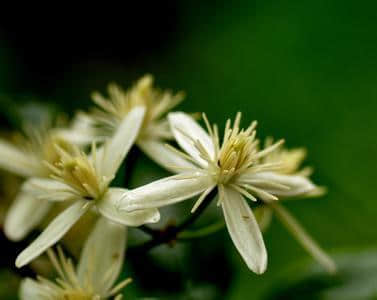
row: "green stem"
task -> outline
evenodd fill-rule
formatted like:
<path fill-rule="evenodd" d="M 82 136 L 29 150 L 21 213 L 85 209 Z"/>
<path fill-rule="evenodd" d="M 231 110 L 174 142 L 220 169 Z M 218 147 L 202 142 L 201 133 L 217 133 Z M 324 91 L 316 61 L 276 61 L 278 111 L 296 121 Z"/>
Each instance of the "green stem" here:
<path fill-rule="evenodd" d="M 223 221 L 219 221 L 194 231 L 187 230 L 180 233 L 177 237 L 180 240 L 189 240 L 199 238 L 201 238 L 217 232 L 221 230 L 225 227 L 225 223 Z"/>
<path fill-rule="evenodd" d="M 324 266 L 329 273 L 336 273 L 336 266 L 334 262 L 314 240 L 310 236 L 302 226 L 298 222 L 284 207 L 279 204 L 275 203 L 268 204 L 273 208 L 277 216 L 283 224 L 287 229 L 304 248 L 323 266 Z"/>

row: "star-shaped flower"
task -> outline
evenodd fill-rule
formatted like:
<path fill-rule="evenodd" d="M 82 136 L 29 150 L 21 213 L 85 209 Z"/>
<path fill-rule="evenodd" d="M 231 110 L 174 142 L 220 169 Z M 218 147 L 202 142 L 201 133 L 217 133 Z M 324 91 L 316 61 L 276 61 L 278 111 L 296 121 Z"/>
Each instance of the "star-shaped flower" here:
<path fill-rule="evenodd" d="M 29 278 L 24 279 L 21 283 L 19 295 L 21 300 L 94 300 L 106 299 L 113 297 L 118 300 L 122 299 L 122 295 L 118 294 L 132 279 L 125 279 L 114 287 L 114 284 L 118 277 L 123 265 L 126 242 L 126 229 L 124 226 L 110 222 L 104 218 L 100 218 L 86 242 L 76 269 L 71 260 L 65 257 L 59 246 L 57 255 L 49 248 L 47 252 L 51 261 L 59 276 L 54 282 L 42 277 L 37 277 L 37 280 Z"/>
<path fill-rule="evenodd" d="M 16 264 L 19 268 L 28 263 L 54 244 L 90 209 L 94 210 L 104 217 L 112 221 L 128 226 L 138 226 L 145 223 L 158 222 L 160 215 L 156 208 L 148 209 L 130 213 L 126 213 L 118 210 L 116 204 L 124 193 L 125 189 L 109 187 L 118 169 L 133 143 L 137 135 L 143 119 L 145 111 L 144 107 L 136 107 L 124 119 L 111 139 L 106 142 L 102 147 L 97 149 L 94 142 L 89 156 L 77 148 L 71 154 L 58 146 L 56 147 L 60 155 L 60 161 L 54 165 L 46 164 L 53 172 L 52 179 L 40 178 L 32 178 L 25 183 L 24 190 L 36 199 L 54 201 L 69 201 L 73 203 L 54 219 L 34 242 L 27 247 L 16 259 Z"/>
<path fill-rule="evenodd" d="M 172 138 L 172 134 L 169 125 L 168 120 L 164 117 L 167 113 L 181 102 L 184 96 L 182 92 L 173 95 L 170 91 L 161 91 L 153 86 L 153 77 L 150 75 L 145 75 L 128 90 L 124 90 L 116 84 L 110 84 L 108 89 L 109 98 L 103 97 L 100 93 L 96 92 L 91 95 L 96 107 L 87 113 L 81 112 L 76 116 L 70 129 L 60 131 L 64 136 L 77 144 L 85 145 L 90 144 L 92 140 L 101 141 L 105 141 L 111 137 L 122 121 L 135 106 L 144 106 L 146 109 L 141 128 L 136 141 L 137 146 L 154 161 L 170 171 L 176 172 L 175 165 L 182 165 L 186 162 L 179 157 L 173 154 L 170 149 L 164 147 L 165 141 Z"/>
<path fill-rule="evenodd" d="M 267 202 L 275 201 L 280 192 L 294 194 L 306 192 L 312 189 L 313 185 L 305 177 L 280 175 L 272 172 L 280 167 L 280 163 L 260 163 L 261 159 L 278 148 L 283 141 L 278 142 L 263 150 L 259 151 L 254 122 L 246 129 L 240 129 L 241 113 L 238 114 L 233 124 L 228 119 L 222 141 L 220 141 L 217 125 L 211 126 L 204 115 L 208 133 L 189 116 L 180 112 L 169 114 L 169 121 L 176 140 L 185 153 L 174 150 L 186 160 L 185 166 L 175 166 L 181 169 L 181 174 L 165 178 L 127 192 L 119 204 L 122 209 L 129 211 L 164 206 L 184 200 L 200 194 L 192 210 L 195 211 L 205 198 L 216 187 L 218 191 L 218 203 L 222 208 L 227 227 L 233 242 L 249 268 L 259 274 L 265 271 L 267 264 L 267 255 L 262 236 L 254 216 L 245 198 L 255 201 L 259 198 Z"/>

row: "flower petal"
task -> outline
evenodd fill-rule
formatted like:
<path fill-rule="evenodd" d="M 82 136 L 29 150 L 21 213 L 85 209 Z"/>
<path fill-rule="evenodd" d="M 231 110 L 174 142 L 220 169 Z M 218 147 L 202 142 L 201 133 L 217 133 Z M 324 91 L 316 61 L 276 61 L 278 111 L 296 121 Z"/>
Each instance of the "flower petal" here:
<path fill-rule="evenodd" d="M 13 145 L 3 140 L 0 140 L 0 168 L 24 177 L 36 176 L 41 175 L 43 168 L 39 166 L 38 162 L 35 161 L 34 157 L 25 153 L 21 151 Z"/>
<path fill-rule="evenodd" d="M 84 287 L 84 285 L 88 279 L 95 292 L 104 298 L 118 277 L 122 267 L 125 255 L 126 243 L 127 227 L 122 225 L 116 224 L 104 218 L 100 218 L 97 222 L 93 230 L 86 241 L 82 251 L 78 266 L 78 277 Z"/>
<path fill-rule="evenodd" d="M 227 227 L 233 242 L 239 252 L 247 265 L 251 270 L 258 274 L 262 274 L 266 270 L 267 264 L 267 254 L 262 235 L 251 209 L 241 195 L 241 194 L 229 188 L 226 188 L 224 199 L 220 199 Z"/>
<path fill-rule="evenodd" d="M 4 223 L 4 232 L 9 239 L 13 241 L 18 241 L 22 239 L 35 228 L 38 226 L 50 210 L 50 209 L 53 204 L 54 203 L 44 200 L 37 199 L 28 193 L 20 192 L 16 198 L 13 202 L 6 215 Z"/>
<path fill-rule="evenodd" d="M 27 193 L 32 196 L 36 199 L 40 200 L 55 201 L 59 202 L 75 198 L 78 196 L 77 192 L 69 186 L 59 181 L 53 179 L 43 178 L 35 178 L 37 177 L 28 179 L 23 185 L 22 188 L 23 193 Z"/>
<path fill-rule="evenodd" d="M 16 266 L 20 268 L 21 267 L 27 264 L 41 254 L 47 249 L 56 243 L 77 221 L 90 207 L 87 201 L 82 200 L 78 200 L 78 201 L 66 209 L 54 219 L 38 237 L 25 249 L 19 254 L 16 260 Z"/>
<path fill-rule="evenodd" d="M 118 204 L 119 200 L 124 196 L 124 194 L 127 190 L 119 188 L 110 188 L 101 200 L 96 203 L 96 207 L 103 216 L 114 222 L 122 224 L 128 226 L 139 226 L 148 223 L 157 223 L 160 219 L 160 215 L 159 211 L 155 208 L 134 211 L 132 212 L 128 212 L 119 209 Z"/>
<path fill-rule="evenodd" d="M 161 179 L 141 187 L 125 192 L 123 197 L 118 204 L 121 209 L 129 211 L 152 208 L 157 208 L 179 202 L 192 197 L 206 190 L 213 184 L 213 180 L 211 176 L 205 175 L 198 172 L 190 172 Z"/>
<path fill-rule="evenodd" d="M 247 181 L 260 180 L 260 183 L 251 183 L 252 185 L 262 189 L 271 194 L 275 195 L 279 197 L 292 197 L 297 196 L 304 195 L 313 191 L 317 188 L 307 177 L 296 175 L 286 175 L 280 174 L 273 172 L 261 172 L 248 175 L 250 174 L 245 174 L 240 176 L 240 180 L 247 182 Z M 269 186 L 268 182 L 277 184 L 287 187 L 283 188 Z"/>
<path fill-rule="evenodd" d="M 143 139 L 137 142 L 138 145 L 146 155 L 148 155 L 151 159 L 164 168 L 174 173 L 180 173 L 183 171 L 187 171 L 187 169 L 192 169 L 197 168 L 193 164 L 167 147 L 165 145 L 162 141 L 154 139 Z"/>
<path fill-rule="evenodd" d="M 103 174 L 109 178 L 115 175 L 115 174 L 131 147 L 134 143 L 137 137 L 144 118 L 145 112 L 145 107 L 139 106 L 131 110 L 124 118 L 120 124 L 112 137 L 105 143 L 104 148 L 105 146 L 102 161 L 102 166 Z"/>
<path fill-rule="evenodd" d="M 19 292 L 19 298 L 22 300 L 40 300 L 44 290 L 45 292 L 46 288 L 42 288 L 41 284 L 36 281 L 29 278 L 25 278 L 27 279 L 22 280 L 20 285 Z"/>
<path fill-rule="evenodd" d="M 195 120 L 186 114 L 181 112 L 175 112 L 173 113 L 169 113 L 168 117 L 173 134 L 180 147 L 186 151 L 189 155 L 193 157 L 198 164 L 203 167 L 206 167 L 208 163 L 202 158 L 198 149 L 194 146 L 193 141 L 199 141 L 211 158 L 214 158 L 215 152 L 213 143 L 210 137 L 204 129 L 200 126 L 199 126 Z"/>

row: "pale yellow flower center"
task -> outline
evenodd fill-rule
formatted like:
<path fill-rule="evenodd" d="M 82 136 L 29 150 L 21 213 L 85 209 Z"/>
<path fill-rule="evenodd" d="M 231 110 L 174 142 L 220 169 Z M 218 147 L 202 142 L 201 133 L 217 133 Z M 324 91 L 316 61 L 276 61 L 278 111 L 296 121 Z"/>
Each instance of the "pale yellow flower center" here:
<path fill-rule="evenodd" d="M 102 197 L 105 192 L 106 192 L 108 185 L 112 178 L 108 178 L 101 176 L 101 172 L 95 164 L 95 157 L 92 159 L 89 157 L 82 151 L 81 151 L 75 146 L 72 154 L 67 152 L 57 145 L 55 147 L 60 156 L 60 161 L 54 164 L 56 165 L 47 164 L 49 167 L 53 175 L 51 177 L 70 186 L 83 198 L 87 200 L 96 200 Z M 91 153 L 96 153 L 96 146 L 93 144 Z"/>
<path fill-rule="evenodd" d="M 111 133 L 126 115 L 134 108 L 138 106 L 143 106 L 146 108 L 146 112 L 141 129 L 141 135 L 145 135 L 150 134 L 148 127 L 160 119 L 163 115 L 182 101 L 183 97 L 183 93 L 172 94 L 170 91 L 161 91 L 153 87 L 153 77 L 150 75 L 146 75 L 140 79 L 137 83 L 128 90 L 124 90 L 115 84 L 110 84 L 108 88 L 109 99 L 104 98 L 102 95 L 96 92 L 92 94 L 93 101 L 98 105 L 97 109 L 93 110 L 91 116 L 95 123 L 98 130 L 100 130 L 102 134 L 107 134 Z M 166 130 L 169 128 L 160 128 Z"/>
<path fill-rule="evenodd" d="M 40 298 L 44 300 L 95 300 L 106 299 L 110 297 L 114 297 L 121 300 L 121 296 L 117 294 L 126 286 L 131 282 L 130 278 L 124 280 L 116 286 L 108 290 L 101 291 L 101 295 L 94 292 L 95 288 L 91 280 L 91 273 L 85 274 L 86 278 L 84 280 L 79 277 L 71 260 L 66 258 L 61 248 L 59 246 L 57 256 L 50 248 L 47 252 L 51 262 L 59 275 L 59 279 L 54 282 L 42 277 L 38 277 L 38 281 L 40 285 Z"/>

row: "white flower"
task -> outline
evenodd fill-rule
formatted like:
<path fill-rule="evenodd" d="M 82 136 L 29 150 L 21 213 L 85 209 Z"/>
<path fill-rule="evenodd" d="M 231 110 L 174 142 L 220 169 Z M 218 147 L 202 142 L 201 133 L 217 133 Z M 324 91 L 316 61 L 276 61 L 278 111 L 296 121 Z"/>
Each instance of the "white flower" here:
<path fill-rule="evenodd" d="M 121 208 L 127 211 L 157 207 L 175 203 L 192 197 L 201 194 L 191 211 L 196 209 L 210 192 L 217 187 L 219 196 L 218 203 L 222 208 L 229 233 L 236 247 L 249 268 L 259 274 L 265 271 L 267 263 L 267 255 L 262 236 L 252 212 L 244 198 L 255 201 L 259 198 L 267 202 L 277 200 L 277 195 L 288 190 L 292 194 L 304 192 L 312 188 L 311 182 L 303 178 L 280 175 L 270 172 L 277 168 L 280 164 L 260 164 L 261 159 L 278 148 L 282 141 L 277 143 L 262 151 L 258 151 L 258 141 L 255 137 L 256 122 L 254 122 L 246 129 L 239 129 L 241 115 L 239 112 L 232 127 L 230 119 L 227 121 L 222 144 L 220 141 L 217 126 L 211 127 L 205 117 L 208 133 L 201 128 L 192 118 L 183 113 L 170 113 L 169 118 L 172 130 L 176 140 L 187 154 L 176 151 L 186 160 L 185 166 L 181 166 L 181 174 L 159 180 L 142 187 L 127 192 L 119 204 Z"/>
<path fill-rule="evenodd" d="M 297 240 L 313 257 L 331 273 L 336 272 L 336 266 L 334 262 L 314 240 L 310 236 L 295 218 L 279 203 L 266 203 L 266 205 L 256 208 L 254 212 L 256 214 L 258 223 L 264 231 L 270 224 L 273 213 L 277 216 L 286 227 Z M 283 167 L 278 170 L 274 170 L 276 177 L 278 174 L 291 175 L 293 179 L 295 177 L 306 177 L 309 181 L 308 177 L 312 174 L 312 169 L 307 167 L 300 170 L 300 166 L 306 156 L 306 150 L 302 148 L 288 149 L 283 147 L 266 156 L 262 159 L 262 163 L 273 163 L 280 162 Z M 305 193 L 300 194 L 301 197 L 310 197 L 322 195 L 325 191 L 324 187 L 319 187 L 312 184 L 313 188 Z M 282 199 L 288 199 L 296 195 L 290 195 L 289 191 L 281 193 Z M 265 147 L 272 145 L 272 139 L 266 139 Z"/>
<path fill-rule="evenodd" d="M 157 222 L 160 216 L 158 210 L 154 208 L 131 213 L 127 213 L 118 210 L 116 204 L 126 190 L 118 188 L 110 188 L 109 185 L 130 148 L 133 144 L 142 122 L 145 110 L 143 107 L 135 107 L 122 122 L 115 134 L 98 150 L 93 143 L 91 155 L 89 156 L 77 149 L 71 154 L 57 147 L 61 157 L 59 163 L 52 165 L 47 164 L 53 173 L 53 179 L 33 178 L 27 181 L 24 186 L 25 191 L 30 194 L 36 199 L 54 201 L 69 201 L 73 203 L 54 219 L 34 242 L 25 249 L 16 259 L 16 266 L 21 267 L 31 261 L 57 242 L 89 209 L 93 209 L 103 216 L 115 222 L 130 226 L 139 226 L 144 223 Z"/>
<path fill-rule="evenodd" d="M 145 106 L 146 112 L 143 121 L 136 143 L 142 150 L 146 154 L 157 163 L 169 170 L 175 172 L 177 171 L 174 166 L 186 164 L 180 157 L 173 154 L 170 149 L 164 147 L 164 140 L 172 138 L 172 134 L 167 120 L 165 114 L 180 103 L 183 98 L 183 93 L 172 94 L 170 91 L 161 91 L 153 87 L 153 77 L 150 75 L 146 75 L 139 80 L 136 84 L 126 91 L 114 84 L 110 84 L 108 88 L 109 99 L 105 98 L 97 92 L 93 93 L 92 98 L 97 106 L 89 113 L 80 112 L 74 120 L 71 129 L 61 131 L 62 135 L 77 144 L 84 145 L 90 143 L 94 140 L 99 141 L 104 141 L 111 137 L 122 121 L 135 106 Z"/>
<path fill-rule="evenodd" d="M 26 137 L 22 137 L 18 144 L 12 144 L 4 140 L 0 140 L 0 168 L 11 172 L 22 177 L 30 178 L 28 177 L 48 178 L 51 172 L 44 162 L 51 164 L 55 164 L 59 159 L 59 154 L 56 149 L 56 145 L 68 152 L 71 151 L 71 145 L 52 129 L 39 129 L 28 127 L 26 131 Z M 31 195 L 22 191 L 17 194 L 6 215 L 4 223 L 4 231 L 8 238 L 14 241 L 18 241 L 25 237 L 28 233 L 38 225 L 50 210 L 52 203 L 45 201 L 36 199 Z"/>
<path fill-rule="evenodd" d="M 59 246 L 57 256 L 50 248 L 47 252 L 51 261 L 59 276 L 54 282 L 42 277 L 38 277 L 36 281 L 28 277 L 21 282 L 19 294 L 21 300 L 81 300 L 106 299 L 112 297 L 119 300 L 123 297 L 119 293 L 132 279 L 126 279 L 114 286 L 123 265 L 126 243 L 126 227 L 110 222 L 104 218 L 100 218 L 97 222 L 96 226 L 88 238 L 84 246 L 78 265 L 76 269 L 70 260 L 65 257 Z"/>

